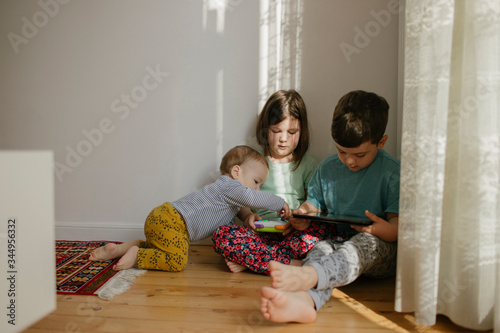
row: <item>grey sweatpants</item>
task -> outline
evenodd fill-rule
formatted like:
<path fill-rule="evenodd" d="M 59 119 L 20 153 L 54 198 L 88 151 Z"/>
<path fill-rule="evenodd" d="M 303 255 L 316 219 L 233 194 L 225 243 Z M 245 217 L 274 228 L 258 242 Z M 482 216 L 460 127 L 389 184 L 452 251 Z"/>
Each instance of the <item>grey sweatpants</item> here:
<path fill-rule="evenodd" d="M 330 299 L 333 288 L 346 285 L 354 281 L 362 274 L 372 277 L 380 278 L 392 276 L 396 273 L 397 242 L 391 243 L 380 240 L 378 237 L 365 233 L 358 233 L 343 243 L 335 243 L 329 240 L 319 242 L 307 255 L 304 265 L 309 265 L 314 267 L 318 274 L 318 283 L 316 287 L 307 291 L 314 301 L 317 311 Z"/>

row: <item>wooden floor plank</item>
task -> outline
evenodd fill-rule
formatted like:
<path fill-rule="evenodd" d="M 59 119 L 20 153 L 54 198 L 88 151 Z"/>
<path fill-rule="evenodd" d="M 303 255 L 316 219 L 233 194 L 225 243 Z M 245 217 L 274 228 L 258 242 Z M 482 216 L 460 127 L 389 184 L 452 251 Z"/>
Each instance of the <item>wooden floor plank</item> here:
<path fill-rule="evenodd" d="M 260 296 L 259 291 L 262 286 L 270 284 L 270 278 L 264 275 L 255 274 L 248 271 L 234 274 L 229 271 L 222 258 L 215 254 L 210 246 L 191 246 L 189 264 L 183 272 L 176 273 L 149 271 L 137 278 L 131 289 L 109 301 L 102 300 L 95 296 L 79 296 L 57 295 L 57 310 L 24 331 L 25 333 L 74 332 L 122 333 L 127 332 L 263 332 L 365 332 L 473 332 L 454 325 L 445 317 L 439 316 L 437 325 L 430 327 L 422 327 L 415 325 L 413 315 L 394 312 L 394 279 L 377 280 L 362 278 L 350 285 L 335 290 L 330 301 L 319 311 L 316 322 L 309 324 L 278 324 L 267 321 L 262 316 L 259 309 Z"/>

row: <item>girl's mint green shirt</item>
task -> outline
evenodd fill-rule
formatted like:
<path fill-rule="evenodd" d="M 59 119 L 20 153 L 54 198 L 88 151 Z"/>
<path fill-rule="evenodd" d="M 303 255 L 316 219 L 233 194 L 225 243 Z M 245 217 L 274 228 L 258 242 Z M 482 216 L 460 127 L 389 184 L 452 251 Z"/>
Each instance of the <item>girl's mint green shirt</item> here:
<path fill-rule="evenodd" d="M 261 186 L 261 191 L 269 192 L 281 197 L 288 203 L 291 210 L 297 209 L 306 199 L 308 185 L 318 165 L 317 161 L 311 156 L 306 154 L 303 158 L 300 164 L 296 170 L 292 171 L 295 166 L 295 162 L 292 162 L 283 164 L 273 163 L 268 159 L 270 170 L 269 176 L 265 183 Z M 277 213 L 272 211 L 264 210 L 257 210 L 256 213 L 264 219 L 273 219 L 277 218 Z"/>

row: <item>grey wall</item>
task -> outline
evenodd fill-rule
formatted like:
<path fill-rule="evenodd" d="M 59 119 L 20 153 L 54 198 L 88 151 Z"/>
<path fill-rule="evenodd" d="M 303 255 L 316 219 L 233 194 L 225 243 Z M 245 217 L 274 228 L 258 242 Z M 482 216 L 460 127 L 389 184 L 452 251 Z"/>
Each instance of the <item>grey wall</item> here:
<path fill-rule="evenodd" d="M 2 1 L 0 5 L 0 112 L 0 150 L 53 150 L 55 158 L 55 179 L 56 225 L 74 230 L 74 238 L 97 238 L 101 229 L 112 229 L 120 240 L 120 230 L 130 227 L 139 238 L 144 219 L 151 208 L 166 201 L 174 200 L 210 182 L 216 175 L 220 158 L 233 145 L 252 142 L 253 129 L 262 96 L 262 47 L 267 41 L 262 41 L 262 9 L 277 3 L 264 1 L 204 1 L 58 0 Z M 296 35 L 299 41 L 290 54 L 300 54 L 300 61 L 295 64 L 298 80 L 278 87 L 284 89 L 297 88 L 308 106 L 313 139 L 310 153 L 319 160 L 334 152 L 329 127 L 334 105 L 343 94 L 354 89 L 371 90 L 385 97 L 391 106 L 388 151 L 396 155 L 398 15 L 390 12 L 395 1 L 335 0 L 291 1 L 299 10 L 301 24 Z M 85 228 L 98 231 L 78 235 Z"/>

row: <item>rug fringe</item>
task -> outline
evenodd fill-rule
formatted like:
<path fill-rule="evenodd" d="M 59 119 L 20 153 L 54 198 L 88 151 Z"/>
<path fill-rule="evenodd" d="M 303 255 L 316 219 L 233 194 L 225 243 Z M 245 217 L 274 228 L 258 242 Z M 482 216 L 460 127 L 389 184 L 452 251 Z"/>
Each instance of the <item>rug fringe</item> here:
<path fill-rule="evenodd" d="M 118 272 L 116 275 L 115 275 L 100 288 L 94 293 L 101 299 L 106 300 L 111 300 L 115 296 L 123 293 L 131 287 L 135 280 L 137 276 L 144 274 L 146 270 L 132 268 Z"/>

